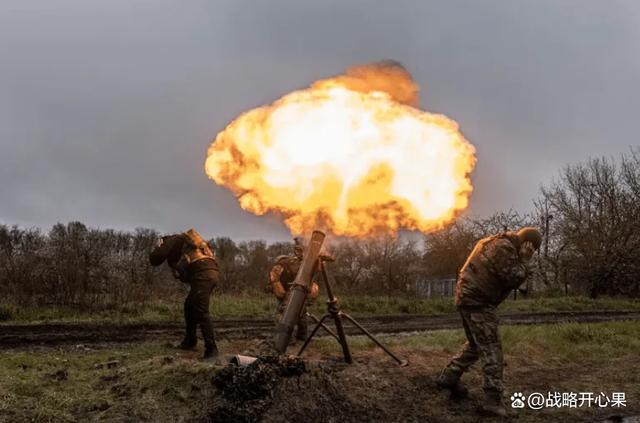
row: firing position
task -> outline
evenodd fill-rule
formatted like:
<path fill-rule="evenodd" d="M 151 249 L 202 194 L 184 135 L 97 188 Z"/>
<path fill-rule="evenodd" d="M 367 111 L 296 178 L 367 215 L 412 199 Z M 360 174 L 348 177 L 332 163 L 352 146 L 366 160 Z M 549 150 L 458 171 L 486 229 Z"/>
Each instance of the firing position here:
<path fill-rule="evenodd" d="M 273 293 L 278 300 L 278 305 L 276 311 L 276 323 L 280 321 L 285 310 L 287 302 L 287 297 L 300 267 L 304 256 L 304 248 L 300 239 L 296 238 L 294 241 L 294 254 L 279 256 L 276 261 L 269 274 L 269 282 L 266 290 Z M 308 329 L 307 314 L 307 305 L 305 303 L 298 321 L 296 333 L 296 339 L 303 341 L 306 340 Z M 307 298 L 307 303 L 316 299 L 319 292 L 319 285 L 313 280 L 311 290 Z"/>
<path fill-rule="evenodd" d="M 190 290 L 185 300 L 184 307 L 184 314 L 186 327 L 184 340 L 177 347 L 186 350 L 194 350 L 197 344 L 196 330 L 199 325 L 205 344 L 204 359 L 215 358 L 218 354 L 213 328 L 209 311 L 210 296 L 219 279 L 218 265 L 210 248 L 197 231 L 191 229 L 186 232 L 162 237 L 160 244 L 150 253 L 150 261 L 153 266 L 159 266 L 166 260 L 175 277 L 190 286 Z"/>
<path fill-rule="evenodd" d="M 507 413 L 502 401 L 503 388 L 503 353 L 498 331 L 498 317 L 495 308 L 506 299 L 513 290 L 518 288 L 530 274 L 528 264 L 534 253 L 540 246 L 542 238 L 540 232 L 534 228 L 526 227 L 516 233 L 507 232 L 482 239 L 475 246 L 459 273 L 456 286 L 455 304 L 460 314 L 467 341 L 462 350 L 444 369 L 436 381 L 439 386 L 451 390 L 456 396 L 466 396 L 467 391 L 460 381 L 461 376 L 480 358 L 483 363 L 485 402 L 483 406 L 483 412 L 504 417 Z"/>

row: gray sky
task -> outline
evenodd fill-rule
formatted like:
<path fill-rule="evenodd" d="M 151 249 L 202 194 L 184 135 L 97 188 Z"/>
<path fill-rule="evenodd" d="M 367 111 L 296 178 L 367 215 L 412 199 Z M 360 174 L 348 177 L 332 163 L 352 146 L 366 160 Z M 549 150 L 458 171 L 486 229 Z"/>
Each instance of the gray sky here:
<path fill-rule="evenodd" d="M 562 166 L 596 155 L 616 156 L 639 144 L 637 128 L 640 110 L 640 0 L 369 1 L 111 0 L 1 0 L 0 5 L 0 222 L 47 228 L 57 221 L 81 220 L 91 226 L 131 229 L 142 225 L 170 232 L 194 226 L 208 236 L 226 235 L 238 239 L 286 239 L 289 234 L 276 217 L 256 217 L 240 209 L 231 193 L 209 181 L 202 170 L 206 149 L 214 135 L 240 113 L 321 78 L 342 72 L 349 65 L 389 58 L 403 62 L 422 88 L 422 107 L 454 118 L 478 152 L 470 214 L 485 215 L 504 208 L 528 211 L 541 183 L 547 183 Z"/>

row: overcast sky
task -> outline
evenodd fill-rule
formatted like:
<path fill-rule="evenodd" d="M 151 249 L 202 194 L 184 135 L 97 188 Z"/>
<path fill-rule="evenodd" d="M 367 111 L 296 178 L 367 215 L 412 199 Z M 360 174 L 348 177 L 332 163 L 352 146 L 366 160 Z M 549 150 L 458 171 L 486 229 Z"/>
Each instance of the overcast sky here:
<path fill-rule="evenodd" d="M 0 5 L 0 223 L 48 228 L 57 221 L 79 220 L 93 227 L 128 229 L 143 226 L 170 232 L 194 226 L 208 236 L 230 236 L 237 239 L 286 239 L 289 233 L 276 217 L 257 217 L 241 210 L 231 193 L 207 180 L 202 168 L 210 140 L 241 112 L 272 101 L 315 80 L 342 72 L 349 65 L 393 58 L 404 64 L 421 86 L 423 108 L 453 117 L 478 151 L 470 213 L 481 216 L 503 209 L 529 210 L 541 184 L 549 181 L 563 165 L 600 155 L 617 157 L 639 143 L 640 97 L 640 0 L 367 1 L 113 0 L 105 1 L 1 0 Z"/>

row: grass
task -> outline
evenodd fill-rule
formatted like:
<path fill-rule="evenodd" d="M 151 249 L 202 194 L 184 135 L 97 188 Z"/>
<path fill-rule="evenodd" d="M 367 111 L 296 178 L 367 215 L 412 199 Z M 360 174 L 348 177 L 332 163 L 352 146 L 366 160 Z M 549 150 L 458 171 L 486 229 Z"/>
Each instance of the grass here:
<path fill-rule="evenodd" d="M 215 395 L 210 379 L 218 367 L 198 361 L 195 353 L 170 351 L 160 342 L 89 348 L 5 350 L 0 357 L 0 421 L 76 421 L 99 420 L 134 421 L 182 421 L 203 416 Z M 624 390 L 630 402 L 640 397 L 640 371 L 635 364 L 640 353 L 640 322 L 631 321 L 590 324 L 567 324 L 532 326 L 513 326 L 501 328 L 507 366 L 506 381 L 510 389 L 527 391 L 552 389 L 578 391 Z M 384 366 L 371 365 L 371 372 L 383 371 L 381 380 L 393 378 L 432 378 L 464 341 L 462 330 L 445 330 L 422 334 L 381 336 L 384 342 L 402 356 L 408 357 L 412 365 L 400 374 L 396 367 L 385 370 Z M 386 363 L 384 355 L 365 337 L 350 337 L 349 342 L 355 357 L 377 357 L 378 363 Z M 311 358 L 323 358 L 341 355 L 334 339 L 320 338 L 312 343 L 308 351 Z M 229 354 L 241 351 L 250 344 L 246 341 L 224 342 L 220 344 L 221 350 Z M 481 377 L 476 369 L 468 378 L 470 386 L 481 387 Z M 394 391 L 387 382 L 385 392 Z"/>
<path fill-rule="evenodd" d="M 87 311 L 69 307 L 57 307 L 53 306 L 20 308 L 12 305 L 0 304 L 0 321 L 7 323 L 80 322 L 173 322 L 182 320 L 182 307 L 181 298 L 172 303 L 164 302 L 150 303 L 146 305 Z M 452 298 L 433 298 L 429 299 L 393 296 L 371 296 L 355 295 L 340 297 L 343 309 L 356 316 L 371 315 L 416 314 L 435 315 L 455 312 Z M 501 312 L 540 312 L 605 310 L 610 311 L 631 310 L 640 311 L 640 299 L 606 298 L 591 299 L 584 297 L 543 297 L 541 298 L 507 300 L 500 308 Z M 211 302 L 211 312 L 214 317 L 222 319 L 249 318 L 263 319 L 272 318 L 277 302 L 271 295 L 257 296 L 238 296 L 213 294 Z M 324 299 L 319 299 L 309 309 L 316 314 L 322 314 L 325 310 Z"/>
<path fill-rule="evenodd" d="M 589 324 L 565 324 L 530 326 L 505 326 L 500 328 L 505 356 L 505 394 L 507 399 L 513 392 L 521 392 L 526 395 L 537 392 L 546 394 L 550 392 L 582 392 L 603 393 L 625 392 L 628 406 L 623 408 L 547 408 L 543 410 L 518 410 L 516 420 L 522 423 L 560 421 L 601 421 L 610 416 L 640 416 L 640 368 L 637 364 L 637 359 L 640 355 L 640 321 L 627 321 Z M 416 378 L 410 389 L 417 383 L 421 390 L 428 390 L 439 371 L 461 347 L 466 338 L 461 330 L 445 330 L 428 333 L 403 336 L 391 335 L 380 337 L 382 341 L 400 356 L 409 360 L 411 372 Z M 433 391 L 425 395 L 433 412 L 432 421 L 455 422 L 478 421 L 473 410 L 452 402 L 443 402 L 437 391 Z M 357 360 L 369 354 L 383 355 L 375 345 L 365 337 L 350 337 L 349 343 Z M 476 366 L 463 378 L 475 399 L 481 401 L 483 380 L 480 364 Z M 324 338 L 312 344 L 311 350 L 320 355 L 340 356 L 340 350 L 333 339 Z"/>
<path fill-rule="evenodd" d="M 611 311 L 632 310 L 636 311 L 640 310 L 640 299 L 601 297 L 596 299 L 592 299 L 588 297 L 574 296 L 566 297 L 543 297 L 528 299 L 507 300 L 501 307 L 501 310 L 507 312 L 544 312 L 575 311 Z"/>
<path fill-rule="evenodd" d="M 586 361 L 623 355 L 640 354 L 640 322 L 634 321 L 614 322 L 586 324 L 575 323 L 523 326 L 501 326 L 500 332 L 504 350 L 528 352 L 534 351 L 540 355 L 563 361 Z M 379 336 L 385 344 L 394 347 L 413 349 L 437 349 L 449 353 L 456 352 L 466 340 L 462 330 L 440 330 L 418 334 L 392 334 Z M 353 336 L 348 338 L 351 347 L 362 350 L 375 349 L 376 345 L 364 336 Z M 323 337 L 314 342 L 313 346 L 324 352 L 337 351 L 335 339 Z"/>
<path fill-rule="evenodd" d="M 78 421 L 80 416 L 92 415 L 96 420 L 103 417 L 104 411 L 108 409 L 130 421 L 148 420 L 157 421 L 161 416 L 169 421 L 177 421 L 172 416 L 180 416 L 184 409 L 175 414 L 177 409 L 185 407 L 185 402 L 191 394 L 191 389 L 211 391 L 208 379 L 213 368 L 209 365 L 195 360 L 176 357 L 162 344 L 150 343 L 97 350 L 82 348 L 60 350 L 3 352 L 0 362 L 0 421 Z"/>

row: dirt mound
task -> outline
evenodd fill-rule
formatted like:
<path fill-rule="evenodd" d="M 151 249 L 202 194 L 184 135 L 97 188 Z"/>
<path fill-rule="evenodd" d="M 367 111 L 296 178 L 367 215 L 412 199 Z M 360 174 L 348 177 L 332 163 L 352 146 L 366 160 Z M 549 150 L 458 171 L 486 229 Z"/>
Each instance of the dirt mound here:
<path fill-rule="evenodd" d="M 313 368 L 295 380 L 282 380 L 274 393 L 274 401 L 261 422 L 303 421 L 308 422 L 345 422 L 384 421 L 385 413 L 371 401 L 365 400 L 361 402 L 352 399 L 348 394 L 350 388 L 338 374 L 343 372 L 346 368 L 340 363 L 325 363 L 319 367 Z"/>
<path fill-rule="evenodd" d="M 452 403 L 448 396 L 435 389 L 433 382 L 429 377 L 415 377 L 416 369 L 400 368 L 385 361 L 362 357 L 350 366 L 340 361 L 304 361 L 297 357 L 262 357 L 247 367 L 240 367 L 231 365 L 219 371 L 212 380 L 218 391 L 209 417 L 211 422 L 275 422 L 290 421 L 323 422 L 400 421 L 416 419 L 431 421 L 459 421 L 460 415 L 474 415 L 475 401 L 467 401 L 462 404 Z M 452 419 L 442 417 L 442 409 L 449 409 Z"/>
<path fill-rule="evenodd" d="M 297 357 L 267 356 L 260 358 L 248 366 L 240 366 L 230 365 L 217 372 L 212 381 L 220 394 L 210 415 L 210 422 L 254 422 L 258 421 L 274 400 L 274 393 L 281 379 L 303 375 L 306 369 L 304 361 Z"/>

